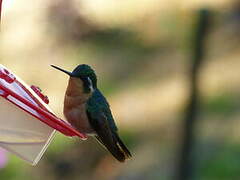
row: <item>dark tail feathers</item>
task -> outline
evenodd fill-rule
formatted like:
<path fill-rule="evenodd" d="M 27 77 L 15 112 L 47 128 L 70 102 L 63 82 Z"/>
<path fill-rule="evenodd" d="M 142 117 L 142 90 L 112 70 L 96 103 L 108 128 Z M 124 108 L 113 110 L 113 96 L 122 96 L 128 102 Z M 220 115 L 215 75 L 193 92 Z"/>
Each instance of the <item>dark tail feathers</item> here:
<path fill-rule="evenodd" d="M 96 138 L 102 145 L 104 145 L 107 149 L 118 161 L 123 162 L 127 159 L 130 159 L 132 156 L 130 152 L 119 137 L 115 132 L 113 135 L 113 143 L 106 143 L 106 142 L 104 143 L 97 135 Z"/>
<path fill-rule="evenodd" d="M 116 133 L 115 137 L 117 141 L 117 145 L 121 151 L 122 152 L 124 153 L 125 157 L 125 159 L 130 159 L 132 156 L 129 150 L 128 149 L 117 134 Z"/>

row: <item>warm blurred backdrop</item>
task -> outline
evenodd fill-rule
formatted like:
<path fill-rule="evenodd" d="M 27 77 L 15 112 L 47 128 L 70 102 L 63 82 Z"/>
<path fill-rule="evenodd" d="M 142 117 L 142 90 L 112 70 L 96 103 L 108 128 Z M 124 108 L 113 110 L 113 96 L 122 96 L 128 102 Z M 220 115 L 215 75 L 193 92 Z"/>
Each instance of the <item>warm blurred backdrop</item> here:
<path fill-rule="evenodd" d="M 119 127 L 121 136 L 132 152 L 133 159 L 123 164 L 117 162 L 98 144 L 94 140 L 82 141 L 76 138 L 71 139 L 58 133 L 41 160 L 37 166 L 33 167 L 12 155 L 0 151 L 0 180 L 53 180 L 57 179 L 84 180 L 168 180 L 176 177 L 182 143 L 183 127 L 190 94 L 189 85 L 193 61 L 192 54 L 195 38 L 193 38 L 199 14 L 199 10 L 203 8 L 211 14 L 211 19 L 208 32 L 205 38 L 204 60 L 198 75 L 199 94 L 197 110 L 195 120 L 193 145 L 191 154 L 192 164 L 190 179 L 205 180 L 235 180 L 240 179 L 240 78 L 240 2 L 227 0 L 197 0 L 170 1 L 158 0 L 126 0 L 122 1 L 110 0 L 33 0 L 4 0 L 0 42 L 0 63 L 7 67 L 29 84 L 39 85 L 50 100 L 50 106 L 59 117 L 64 118 L 62 113 L 64 93 L 67 83 L 68 77 L 55 71 L 49 65 L 54 64 L 69 70 L 73 69 L 76 65 L 85 63 L 90 65 L 97 71 L 99 82 L 99 87 L 108 98 L 116 121 Z"/>

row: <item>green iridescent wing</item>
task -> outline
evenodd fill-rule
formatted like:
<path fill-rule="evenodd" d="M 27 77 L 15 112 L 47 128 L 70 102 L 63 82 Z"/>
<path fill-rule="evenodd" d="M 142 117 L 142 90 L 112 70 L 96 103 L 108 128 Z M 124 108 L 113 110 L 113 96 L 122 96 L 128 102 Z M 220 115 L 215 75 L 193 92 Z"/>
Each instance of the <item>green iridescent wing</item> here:
<path fill-rule="evenodd" d="M 117 128 L 114 121 L 108 104 L 106 100 L 99 91 L 89 99 L 87 103 L 87 113 L 89 121 L 91 125 L 96 132 L 97 134 L 96 136 L 97 140 L 107 148 L 115 158 L 122 162 L 126 159 L 131 157 L 131 155 L 129 151 L 120 139 L 117 133 Z"/>

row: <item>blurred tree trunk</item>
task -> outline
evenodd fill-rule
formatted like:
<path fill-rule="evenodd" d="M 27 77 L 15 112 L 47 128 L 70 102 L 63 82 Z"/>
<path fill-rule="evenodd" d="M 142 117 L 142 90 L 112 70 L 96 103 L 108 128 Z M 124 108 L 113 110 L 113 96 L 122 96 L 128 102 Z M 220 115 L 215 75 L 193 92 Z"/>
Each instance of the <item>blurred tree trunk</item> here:
<path fill-rule="evenodd" d="M 189 74 L 190 79 L 189 80 L 189 90 L 190 92 L 189 101 L 186 107 L 185 118 L 183 124 L 183 133 L 181 146 L 179 163 L 177 169 L 177 175 L 176 180 L 187 180 L 192 179 L 193 168 L 194 164 L 193 148 L 195 140 L 195 127 L 198 116 L 199 98 L 199 86 L 198 88 L 199 80 L 199 74 L 204 60 L 205 50 L 205 45 L 206 35 L 209 28 L 209 20 L 210 14 L 208 10 L 199 10 L 198 15 L 193 40 L 193 51 L 191 63 L 191 68 Z"/>

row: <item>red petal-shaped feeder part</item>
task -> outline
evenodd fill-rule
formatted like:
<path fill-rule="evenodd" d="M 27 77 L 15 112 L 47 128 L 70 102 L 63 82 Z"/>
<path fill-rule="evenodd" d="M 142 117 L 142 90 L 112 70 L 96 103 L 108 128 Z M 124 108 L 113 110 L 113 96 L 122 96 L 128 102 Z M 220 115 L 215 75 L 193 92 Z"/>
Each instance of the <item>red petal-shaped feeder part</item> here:
<path fill-rule="evenodd" d="M 49 102 L 47 96 L 43 95 L 41 92 L 40 88 L 33 86 L 30 88 L 23 82 L 18 78 L 16 77 L 5 68 L 0 66 L 0 79 L 4 79 L 6 83 L 0 83 L 0 96 L 1 96 L 17 106 L 21 109 L 25 111 L 44 123 L 60 132 L 67 136 L 77 136 L 81 138 L 82 139 L 86 139 L 87 137 L 86 135 L 81 133 L 74 128 L 68 123 L 67 122 L 62 120 L 53 114 L 47 104 Z"/>

